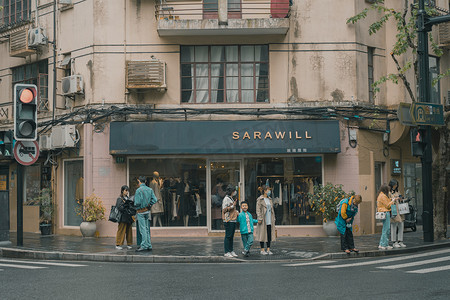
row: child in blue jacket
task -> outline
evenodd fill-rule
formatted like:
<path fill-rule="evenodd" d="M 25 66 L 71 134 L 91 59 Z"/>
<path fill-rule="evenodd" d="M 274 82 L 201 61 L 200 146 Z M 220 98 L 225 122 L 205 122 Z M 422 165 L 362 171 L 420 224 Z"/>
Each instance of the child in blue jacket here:
<path fill-rule="evenodd" d="M 248 257 L 250 252 L 250 249 L 253 244 L 253 233 L 254 229 L 253 224 L 255 224 L 259 221 L 253 219 L 251 214 L 247 211 L 248 209 L 248 204 L 245 200 L 241 203 L 241 207 L 242 211 L 239 215 L 237 219 L 240 225 L 240 231 L 244 249 L 245 250 L 241 253 L 245 256 Z"/>

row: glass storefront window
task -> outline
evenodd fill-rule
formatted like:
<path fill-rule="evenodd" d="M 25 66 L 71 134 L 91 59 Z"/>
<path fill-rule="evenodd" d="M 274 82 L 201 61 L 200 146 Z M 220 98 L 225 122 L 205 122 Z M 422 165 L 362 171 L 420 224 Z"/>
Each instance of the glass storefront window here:
<path fill-rule="evenodd" d="M 137 177 L 142 176 L 147 177 L 147 184 L 153 188 L 160 204 L 158 210 L 152 209 L 152 226 L 206 226 L 206 159 L 185 158 L 149 159 L 133 158 L 129 160 L 129 177 L 130 195 L 134 195 L 137 188 Z M 159 172 L 159 178 L 154 178 L 153 172 Z M 117 191 L 118 196 L 120 192 L 120 186 Z"/>
<path fill-rule="evenodd" d="M 322 218 L 310 210 L 310 205 L 307 193 L 313 193 L 313 186 L 322 183 L 322 156 L 316 156 L 314 157 L 274 158 L 253 158 L 244 160 L 245 167 L 245 199 L 249 204 L 249 211 L 256 219 L 256 201 L 260 194 L 257 187 L 267 184 L 272 188 L 276 225 L 314 225 L 322 224 Z"/>
<path fill-rule="evenodd" d="M 25 196 L 23 200 L 26 204 L 30 204 L 35 205 L 33 200 L 39 196 L 39 194 L 41 186 L 40 170 L 40 166 L 41 165 L 37 164 L 36 165 L 28 166 L 24 169 L 25 171 L 24 178 Z"/>

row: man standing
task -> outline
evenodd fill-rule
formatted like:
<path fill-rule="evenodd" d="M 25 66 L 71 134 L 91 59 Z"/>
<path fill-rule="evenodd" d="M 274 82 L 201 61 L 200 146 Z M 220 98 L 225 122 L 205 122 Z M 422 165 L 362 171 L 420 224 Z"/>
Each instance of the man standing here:
<path fill-rule="evenodd" d="M 158 201 L 154 194 L 153 190 L 145 185 L 146 176 L 140 176 L 138 179 L 139 188 L 136 191 L 134 198 L 135 206 L 137 211 L 137 215 L 136 213 L 139 229 L 139 233 L 141 237 L 141 241 L 140 246 L 136 251 L 138 252 L 143 251 L 151 251 L 152 249 L 150 234 L 150 226 L 149 219 L 150 207 Z"/>

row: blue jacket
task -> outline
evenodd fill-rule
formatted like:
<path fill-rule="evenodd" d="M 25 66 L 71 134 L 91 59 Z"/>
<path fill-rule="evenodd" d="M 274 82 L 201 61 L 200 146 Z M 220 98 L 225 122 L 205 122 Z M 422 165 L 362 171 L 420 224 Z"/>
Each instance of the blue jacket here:
<path fill-rule="evenodd" d="M 155 195 L 153 190 L 145 185 L 143 182 L 137 190 L 134 196 L 134 204 L 136 209 L 142 209 L 146 207 L 148 207 L 156 203 L 157 199 Z"/>
<path fill-rule="evenodd" d="M 242 211 L 238 216 L 237 221 L 240 225 L 240 233 L 243 234 L 253 233 L 254 229 L 253 223 L 254 224 L 258 223 L 258 221 L 253 219 L 251 214 L 247 211 L 248 212 L 244 212 Z M 248 229 L 246 221 L 246 214 L 248 214 L 249 215 L 250 225 L 251 232 L 248 232 Z"/>
<path fill-rule="evenodd" d="M 353 203 L 353 197 L 349 198 L 351 199 L 346 198 L 346 199 L 341 200 L 338 206 L 339 209 L 338 216 L 335 221 L 338 230 L 341 234 L 345 234 L 346 226 L 347 224 L 345 220 L 349 218 L 352 218 L 349 224 L 352 225 L 354 220 L 354 215 L 355 217 L 358 211 L 358 207 L 352 205 Z M 350 230 L 352 230 L 352 227 L 349 227 Z"/>

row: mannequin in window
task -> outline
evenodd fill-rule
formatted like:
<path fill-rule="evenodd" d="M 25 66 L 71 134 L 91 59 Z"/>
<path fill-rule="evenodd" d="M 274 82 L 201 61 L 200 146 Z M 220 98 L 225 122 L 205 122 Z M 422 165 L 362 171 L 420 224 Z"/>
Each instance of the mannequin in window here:
<path fill-rule="evenodd" d="M 156 224 L 159 223 L 159 226 L 162 227 L 161 216 L 164 212 L 164 206 L 162 200 L 161 193 L 161 189 L 163 181 L 160 177 L 158 172 L 156 170 L 153 174 L 152 180 L 150 182 L 149 187 L 153 189 L 154 192 L 157 199 L 157 201 L 151 208 L 151 212 L 153 220 L 153 227 L 156 227 Z"/>
<path fill-rule="evenodd" d="M 191 208 L 191 195 L 190 190 L 191 188 L 189 182 L 189 172 L 185 171 L 183 176 L 183 180 L 182 184 L 184 188 L 183 191 L 183 198 L 179 200 L 181 201 L 180 206 L 180 215 L 183 216 L 183 220 L 184 226 L 188 226 L 189 220 L 189 215 Z"/>

